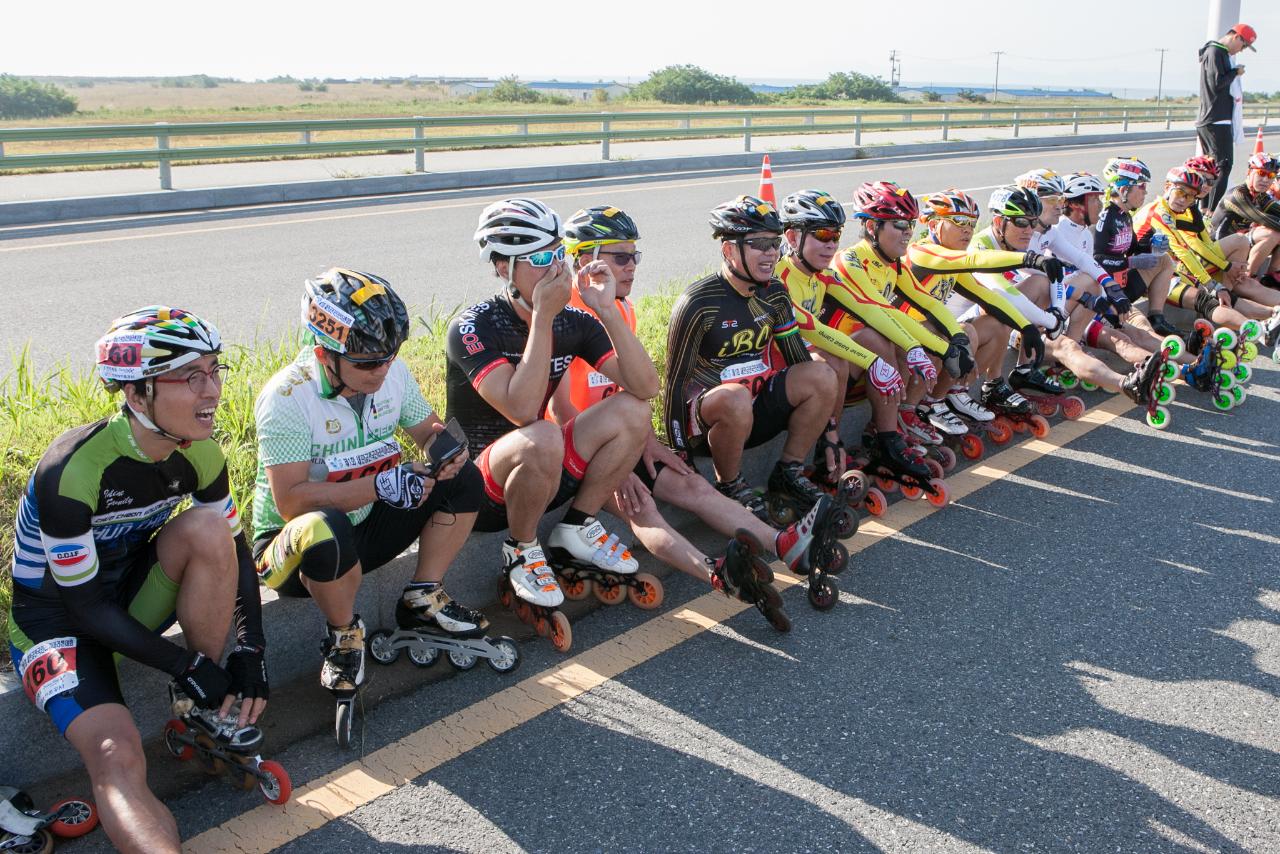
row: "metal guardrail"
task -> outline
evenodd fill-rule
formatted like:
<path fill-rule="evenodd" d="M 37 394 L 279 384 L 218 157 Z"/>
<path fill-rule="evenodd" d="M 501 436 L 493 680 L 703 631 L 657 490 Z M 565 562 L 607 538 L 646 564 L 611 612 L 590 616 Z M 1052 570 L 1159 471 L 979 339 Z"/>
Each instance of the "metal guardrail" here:
<path fill-rule="evenodd" d="M 954 127 L 1012 127 L 1015 138 L 1025 126 L 1072 124 L 1073 135 L 1084 125 L 1122 122 L 1125 133 L 1133 123 L 1165 123 L 1195 119 L 1196 107 L 1108 107 L 1063 105 L 1020 107 L 971 106 L 672 111 L 484 115 L 273 121 L 0 128 L 0 171 L 136 163 L 158 163 L 161 189 L 172 189 L 172 162 L 272 158 L 305 155 L 413 151 L 415 172 L 425 172 L 425 152 L 431 149 L 504 147 L 574 143 L 600 143 L 602 160 L 610 159 L 610 143 L 622 141 L 740 136 L 748 153 L 754 136 L 805 133 L 852 133 L 854 147 L 861 145 L 863 132 L 910 129 L 939 129 L 945 141 Z M 6 155 L 5 143 L 153 138 L 155 147 Z M 172 147 L 174 138 L 298 134 L 298 142 Z M 373 130 L 411 131 L 411 135 L 372 139 L 315 140 L 314 135 Z M 1246 105 L 1245 119 L 1267 121 L 1267 105 Z M 470 135 L 428 134 L 430 130 L 474 128 L 487 131 Z M 531 128 L 587 125 L 588 129 L 549 131 Z"/>

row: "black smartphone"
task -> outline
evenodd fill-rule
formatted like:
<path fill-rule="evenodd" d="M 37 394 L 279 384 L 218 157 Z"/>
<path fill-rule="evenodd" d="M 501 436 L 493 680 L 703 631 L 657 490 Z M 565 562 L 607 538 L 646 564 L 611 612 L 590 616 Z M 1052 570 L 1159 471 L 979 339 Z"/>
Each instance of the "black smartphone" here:
<path fill-rule="evenodd" d="M 445 424 L 445 430 L 439 433 L 428 448 L 429 463 L 428 468 L 431 476 L 467 449 L 467 439 L 456 419 L 452 418 Z"/>

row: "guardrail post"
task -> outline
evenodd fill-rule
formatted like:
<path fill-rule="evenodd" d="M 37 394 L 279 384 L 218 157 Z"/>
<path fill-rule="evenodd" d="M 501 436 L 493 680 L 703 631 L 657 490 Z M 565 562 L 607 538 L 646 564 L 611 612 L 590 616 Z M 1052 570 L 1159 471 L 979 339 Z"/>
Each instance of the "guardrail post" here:
<path fill-rule="evenodd" d="M 1268 116 L 1269 108 L 1266 106 L 1264 106 L 1263 115 L 1262 114 L 1261 124 L 1263 128 L 1266 128 L 1268 121 Z M 4 155 L 3 154 L 2 144 L 0 144 L 0 156 Z"/>
<path fill-rule="evenodd" d="M 1016 109 L 1013 113 L 1013 137 L 1018 139 L 1020 132 L 1020 112 Z"/>
<path fill-rule="evenodd" d="M 688 130 L 690 127 L 690 121 L 688 118 L 680 119 L 678 126 L 679 128 Z"/>
<path fill-rule="evenodd" d="M 4 158 L 4 148 L 3 143 L 4 142 L 0 141 L 0 158 Z"/>
<path fill-rule="evenodd" d="M 813 114 L 807 114 L 803 120 L 803 124 L 807 126 L 813 126 L 815 123 L 815 118 Z"/>
<path fill-rule="evenodd" d="M 949 112 L 944 111 L 942 115 L 942 140 L 946 142 L 949 138 Z"/>
<path fill-rule="evenodd" d="M 610 160 L 610 123 L 607 119 L 601 121 L 601 156 L 602 160 L 606 161 Z"/>
<path fill-rule="evenodd" d="M 862 125 L 862 114 L 858 112 L 855 116 L 854 145 L 856 147 L 861 145 Z"/>
<path fill-rule="evenodd" d="M 528 127 L 527 123 L 516 124 L 516 131 L 517 135 L 528 137 Z"/>
<path fill-rule="evenodd" d="M 303 144 L 310 144 L 312 140 L 311 131 L 310 129 L 304 129 L 300 134 L 300 142 Z"/>
<path fill-rule="evenodd" d="M 1072 114 L 1073 129 L 1072 134 L 1078 134 L 1079 130 L 1079 111 L 1073 111 Z"/>
<path fill-rule="evenodd" d="M 1125 109 L 1122 114 L 1123 119 L 1123 123 L 1122 132 L 1129 132 L 1129 122 L 1130 124 L 1129 111 Z"/>
<path fill-rule="evenodd" d="M 158 159 L 159 163 L 160 188 L 164 190 L 172 190 L 171 167 L 167 155 L 161 154 Z M 169 149 L 169 136 L 166 130 L 159 130 L 160 127 L 167 127 L 168 122 L 157 122 L 158 131 L 156 139 L 157 149 L 164 151 Z"/>
<path fill-rule="evenodd" d="M 420 173 L 425 173 L 425 146 L 421 143 L 416 145 L 414 150 L 415 168 L 415 172 Z M 425 136 L 425 129 L 422 123 L 424 116 L 415 116 L 415 121 L 419 122 L 414 127 L 414 140 L 424 140 Z"/>
<path fill-rule="evenodd" d="M 1165 129 L 1167 130 L 1171 129 L 1172 113 L 1172 109 L 1167 109 L 1165 117 Z"/>

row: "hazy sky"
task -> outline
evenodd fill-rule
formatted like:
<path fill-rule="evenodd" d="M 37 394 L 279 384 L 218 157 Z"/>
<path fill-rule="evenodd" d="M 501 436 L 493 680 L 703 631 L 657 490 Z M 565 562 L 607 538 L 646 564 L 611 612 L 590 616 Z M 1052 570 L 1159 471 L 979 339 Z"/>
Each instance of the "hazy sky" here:
<path fill-rule="evenodd" d="M 0 72 L 33 75 L 170 75 L 196 73 L 250 79 L 279 75 L 341 78 L 406 75 L 559 77 L 569 79 L 638 79 L 664 64 L 690 63 L 740 78 L 821 78 L 833 70 L 854 70 L 888 77 L 890 49 L 901 52 L 903 80 L 989 84 L 994 70 L 992 51 L 1003 50 L 1001 82 L 1015 84 L 1156 89 L 1160 47 L 1170 49 L 1165 58 L 1165 89 L 1192 90 L 1196 87 L 1196 50 L 1206 39 L 1208 0 L 1067 0 L 987 3 L 889 0 L 802 4 L 740 0 L 736 3 L 653 2 L 608 4 L 498 0 L 465 3 L 384 1 L 334 5 L 234 0 L 194 5 L 131 0 L 56 3 L 8 3 L 0 31 Z M 1243 0 L 1241 18 L 1259 31 L 1259 53 L 1244 52 L 1247 90 L 1280 91 L 1280 3 Z"/>

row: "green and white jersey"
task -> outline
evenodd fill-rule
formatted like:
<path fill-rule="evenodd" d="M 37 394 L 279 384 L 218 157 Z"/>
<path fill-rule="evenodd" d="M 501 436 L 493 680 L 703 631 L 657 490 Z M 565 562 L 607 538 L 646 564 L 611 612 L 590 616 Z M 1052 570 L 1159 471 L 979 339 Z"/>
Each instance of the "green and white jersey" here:
<path fill-rule="evenodd" d="M 310 461 L 309 480 L 340 482 L 371 476 L 401 463 L 401 448 L 394 435 L 397 427 L 412 428 L 434 412 L 402 360 L 394 360 L 379 391 L 366 395 L 358 413 L 350 399 L 335 395 L 311 348 L 304 348 L 290 365 L 275 374 L 260 393 L 255 404 L 258 445 L 258 466 L 253 508 L 254 540 L 285 526 L 267 482 L 266 468 L 277 465 Z M 362 522 L 371 511 L 371 503 L 346 514 L 354 525 Z"/>

